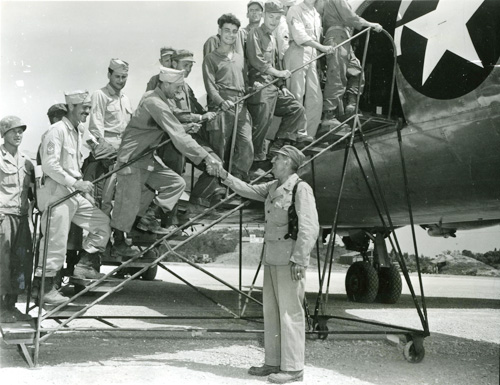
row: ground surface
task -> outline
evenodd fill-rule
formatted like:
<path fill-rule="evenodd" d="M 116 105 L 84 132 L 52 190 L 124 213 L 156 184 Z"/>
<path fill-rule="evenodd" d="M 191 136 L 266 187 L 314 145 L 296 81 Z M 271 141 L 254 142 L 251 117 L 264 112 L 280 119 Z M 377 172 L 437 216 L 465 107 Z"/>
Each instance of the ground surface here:
<path fill-rule="evenodd" d="M 251 377 L 246 372 L 249 366 L 262 363 L 263 351 L 260 334 L 240 332 L 244 330 L 262 330 L 262 323 L 237 320 L 130 320 L 112 320 L 117 325 L 136 328 L 157 327 L 198 328 L 194 331 L 116 332 L 76 332 L 55 334 L 41 346 L 39 369 L 28 370 L 14 346 L 1 343 L 1 376 L 2 384 L 166 384 L 264 384 L 267 379 Z M 359 336 L 332 334 L 324 341 L 310 335 L 306 343 L 306 372 L 304 384 L 499 384 L 500 304 L 500 279 L 487 277 L 456 277 L 431 275 L 423 277 L 431 335 L 425 341 L 426 356 L 421 364 L 411 364 L 404 360 L 401 347 L 383 336 L 372 336 L 363 339 Z M 151 282 L 135 281 L 88 311 L 85 315 L 138 315 L 225 316 L 229 314 L 164 271 L 159 271 L 158 280 Z M 407 287 L 398 305 L 358 304 L 348 302 L 343 289 L 344 272 L 335 272 L 332 278 L 326 314 L 357 319 L 362 318 L 418 329 L 422 328 Z M 238 312 L 238 296 L 224 289 L 222 284 L 183 264 L 170 264 L 171 268 L 232 311 Z M 383 330 L 375 326 L 359 325 L 331 318 L 327 323 L 330 332 L 339 333 L 351 330 L 366 331 Z M 204 265 L 214 274 L 238 287 L 238 270 L 235 266 Z M 313 269 L 308 272 L 307 286 L 309 307 L 313 310 L 317 291 L 317 272 Z M 243 289 L 249 289 L 256 267 L 242 270 Z M 72 325 L 80 327 L 104 327 L 94 320 L 77 320 Z M 246 316 L 260 315 L 260 308 L 251 302 L 246 309 Z M 208 333 L 206 329 L 230 329 L 239 333 Z M 261 278 L 259 274 L 253 294 L 260 299 Z M 99 297 L 95 294 L 76 301 L 86 303 Z M 410 276 L 418 294 L 417 275 Z M 55 321 L 46 321 L 45 327 L 54 327 Z"/>

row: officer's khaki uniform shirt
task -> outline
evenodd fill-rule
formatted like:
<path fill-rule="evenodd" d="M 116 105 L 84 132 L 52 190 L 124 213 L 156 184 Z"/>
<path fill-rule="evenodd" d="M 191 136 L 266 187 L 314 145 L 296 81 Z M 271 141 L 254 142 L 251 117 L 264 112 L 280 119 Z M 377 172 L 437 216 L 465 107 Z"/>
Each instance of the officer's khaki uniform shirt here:
<path fill-rule="evenodd" d="M 321 20 L 320 15 L 314 7 L 310 8 L 304 3 L 299 4 L 291 7 L 288 12 L 286 18 L 290 34 L 290 41 L 295 43 L 299 46 L 309 41 L 314 41 L 319 42 L 322 33 Z"/>
<path fill-rule="evenodd" d="M 34 169 L 30 160 L 24 155 L 19 150 L 14 158 L 5 148 L 4 145 L 0 145 L 0 214 L 5 214 L 23 216 L 28 214 L 29 203 L 28 202 L 28 190 L 32 181 L 32 177 Z"/>
<path fill-rule="evenodd" d="M 108 83 L 106 86 L 94 92 L 91 97 L 92 107 L 89 118 L 89 131 L 97 138 L 106 136 L 105 133 L 115 134 L 120 137 L 130 120 L 133 112 L 129 98 L 122 93 L 117 93 Z"/>
<path fill-rule="evenodd" d="M 72 124 L 65 116 L 61 121 L 54 123 L 42 137 L 40 152 L 42 163 L 42 169 L 45 175 L 49 177 L 56 182 L 67 187 L 72 187 L 77 180 L 82 178 L 81 168 L 83 161 L 81 150 L 83 128 L 80 124 L 76 129 Z"/>
<path fill-rule="evenodd" d="M 311 187 L 306 182 L 301 182 L 296 189 L 295 206 L 298 217 L 299 229 L 297 240 L 283 238 L 288 232 L 288 209 L 291 205 L 293 188 L 298 178 L 297 174 L 291 175 L 280 187 L 277 180 L 257 185 L 250 185 L 236 178 L 229 174 L 224 183 L 238 194 L 249 199 L 265 202 L 265 232 L 264 239 L 265 243 L 264 264 L 282 266 L 294 262 L 303 266 L 309 266 L 309 255 L 313 248 L 319 233 L 319 223 L 315 200 Z"/>

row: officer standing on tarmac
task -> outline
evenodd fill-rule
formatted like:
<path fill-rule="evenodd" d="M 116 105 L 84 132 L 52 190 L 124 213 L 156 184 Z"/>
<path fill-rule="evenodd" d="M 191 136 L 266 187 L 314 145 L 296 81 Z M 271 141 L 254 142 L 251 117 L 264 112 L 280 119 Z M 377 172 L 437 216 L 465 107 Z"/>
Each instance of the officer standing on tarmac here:
<path fill-rule="evenodd" d="M 273 116 L 278 116 L 282 118 L 281 123 L 269 152 L 271 156 L 287 142 L 293 144 L 299 139 L 297 134 L 300 130 L 305 131 L 307 123 L 304 112 L 304 108 L 285 87 L 284 81 L 291 76 L 291 72 L 287 70 L 282 70 L 276 60 L 277 54 L 276 41 L 272 33 L 277 28 L 284 13 L 284 8 L 277 0 L 265 2 L 264 23 L 250 32 L 247 39 L 247 58 L 249 66 L 248 74 L 250 86 L 257 88 L 278 78 L 284 80 L 265 88 L 248 99 L 248 108 L 253 120 L 254 170 L 258 171 L 266 160 L 265 143 L 266 135 L 272 122 Z"/>
<path fill-rule="evenodd" d="M 339 118 L 348 117 L 354 113 L 357 95 L 362 93 L 364 84 L 364 75 L 359 61 L 356 57 L 349 42 L 336 49 L 333 54 L 327 57 L 327 67 L 323 106 L 324 120 L 322 124 L 331 127 L 339 125 Z M 360 29 L 366 27 L 372 28 L 377 32 L 384 30 L 380 24 L 368 22 L 353 11 L 347 0 L 324 0 L 323 17 L 323 24 L 325 32 L 324 44 L 334 46 L 340 44 L 352 36 L 353 29 Z M 344 109 L 344 96 L 347 100 Z M 361 87 L 358 86 L 361 77 Z"/>
<path fill-rule="evenodd" d="M 83 128 L 80 124 L 85 122 L 90 112 L 91 102 L 88 91 L 74 91 L 65 94 L 68 113 L 62 120 L 52 125 L 48 131 L 43 135 L 40 151 L 43 172 L 42 185 L 38 190 L 38 207 L 43 213 L 41 223 L 41 245 L 45 245 L 45 237 L 49 238 L 47 244 L 46 279 L 44 302 L 58 305 L 68 300 L 55 289 L 55 277 L 62 268 L 66 252 L 67 240 L 71 222 L 89 232 L 84 240 L 79 263 L 75 266 L 74 276 L 83 279 L 97 279 L 103 276 L 92 267 L 99 258 L 99 253 L 104 251 L 110 235 L 109 218 L 95 206 L 92 198 L 93 186 L 91 182 L 82 180 L 81 167 L 82 162 L 81 155 L 82 132 Z M 43 247 L 41 247 L 39 262 L 35 272 L 34 289 L 33 296 L 38 298 L 43 265 Z M 47 206 L 76 191 L 81 192 L 64 201 L 52 209 L 50 220 L 50 228 L 46 228 L 48 211 Z"/>
<path fill-rule="evenodd" d="M 304 154 L 294 146 L 284 145 L 276 154 L 272 161 L 272 171 L 276 180 L 262 184 L 252 185 L 243 182 L 223 170 L 219 172 L 209 169 L 214 174 L 220 176 L 226 185 L 238 194 L 249 199 L 265 202 L 265 225 L 263 262 L 264 266 L 263 301 L 265 361 L 263 366 L 249 368 L 249 374 L 256 376 L 269 376 L 268 381 L 272 383 L 286 383 L 303 380 L 305 349 L 305 315 L 303 304 L 305 293 L 306 269 L 309 263 L 309 257 L 319 233 L 319 224 L 315 200 L 311 187 L 300 179 L 296 173 L 305 160 Z M 289 207 L 294 204 L 298 222 L 297 231 L 290 231 Z"/>
<path fill-rule="evenodd" d="M 208 124 L 207 129 L 210 145 L 227 166 L 230 156 L 232 136 L 236 134 L 234 150 L 232 157 L 232 172 L 241 179 L 247 180 L 249 170 L 252 164 L 253 157 L 252 128 L 251 118 L 245 103 L 240 104 L 239 109 L 236 132 L 234 132 L 235 106 L 234 102 L 245 95 L 246 85 L 245 61 L 243 56 L 234 51 L 234 42 L 238 34 L 240 22 L 233 14 L 224 14 L 218 19 L 221 44 L 217 49 L 206 56 L 203 62 L 203 77 L 207 94 L 208 106 L 210 110 L 222 109 L 224 113 Z"/>
<path fill-rule="evenodd" d="M 176 149 L 196 164 L 204 162 L 217 169 L 221 168 L 223 164 L 215 159 L 194 140 L 185 130 L 183 126 L 174 115 L 170 106 L 169 99 L 175 98 L 184 89 L 184 71 L 163 68 L 159 75 L 160 85 L 153 91 L 145 94 L 126 129 L 118 152 L 117 167 L 135 158 L 149 148 L 154 147 L 160 143 L 164 133 L 168 134 Z M 132 229 L 136 216 L 140 216 L 140 224 L 153 198 L 155 203 L 165 212 L 173 209 L 185 188 L 185 181 L 180 175 L 159 162 L 150 154 L 117 172 L 117 187 L 115 197 L 115 205 L 112 215 L 111 227 L 124 232 L 128 232 Z M 157 196 L 151 194 L 150 188 L 157 191 Z"/>
<path fill-rule="evenodd" d="M 172 68 L 172 56 L 175 54 L 176 50 L 170 47 L 162 47 L 160 50 L 160 55 L 159 62 L 161 67 L 168 68 Z M 152 91 L 158 86 L 159 82 L 159 74 L 155 74 L 157 75 L 152 76 L 147 85 L 146 91 Z"/>
<path fill-rule="evenodd" d="M 122 91 L 127 82 L 129 67 L 128 63 L 119 59 L 110 59 L 107 76 L 109 81 L 106 86 L 94 92 L 91 97 L 92 106 L 89 118 L 89 131 L 93 136 L 94 141 L 90 141 L 91 153 L 83 166 L 83 179 L 92 181 L 111 170 L 115 161 L 116 153 L 121 142 L 121 137 L 132 115 L 132 109 L 130 100 Z M 112 201 L 116 177 L 113 173 L 106 181 L 101 181 L 94 185 L 94 196 L 96 203 L 108 216 L 112 208 Z M 103 188 L 106 182 L 106 189 Z"/>
<path fill-rule="evenodd" d="M 307 136 L 314 138 L 321 122 L 322 106 L 323 99 L 318 72 L 318 63 L 314 60 L 317 56 L 318 50 L 324 53 L 333 53 L 333 47 L 329 46 L 325 46 L 319 43 L 322 36 L 321 18 L 315 7 L 316 0 L 305 0 L 302 3 L 292 6 L 288 11 L 286 18 L 290 34 L 290 42 L 289 47 L 284 56 L 284 67 L 289 70 L 299 67 L 310 61 L 313 61 L 302 69 L 293 73 L 291 77 L 287 80 L 287 86 L 298 102 L 304 105 L 307 122 Z"/>
<path fill-rule="evenodd" d="M 32 320 L 29 315 L 21 313 L 15 306 L 18 298 L 18 294 L 24 290 L 31 279 L 33 259 L 31 235 L 28 216 L 30 188 L 34 179 L 34 168 L 30 160 L 18 150 L 27 126 L 17 116 L 8 116 L 0 120 L 0 133 L 4 142 L 0 147 L 0 300 L 0 323 L 7 323 Z"/>

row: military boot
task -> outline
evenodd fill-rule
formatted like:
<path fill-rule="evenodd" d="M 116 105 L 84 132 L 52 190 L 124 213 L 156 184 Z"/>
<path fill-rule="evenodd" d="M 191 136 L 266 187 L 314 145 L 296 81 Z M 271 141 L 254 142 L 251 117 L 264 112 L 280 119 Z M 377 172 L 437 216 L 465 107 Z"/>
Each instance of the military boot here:
<path fill-rule="evenodd" d="M 56 288 L 54 282 L 54 277 L 45 277 L 45 285 L 44 290 L 45 292 L 43 298 L 45 304 L 58 305 L 66 302 L 69 298 L 62 295 Z M 32 296 L 35 299 L 40 300 L 41 282 L 41 277 L 35 277 L 33 281 L 33 285 Z"/>
<path fill-rule="evenodd" d="M 25 314 L 20 311 L 15 305 L 17 303 L 18 297 L 17 295 L 10 294 L 6 294 L 5 299 L 6 305 L 8 310 L 13 314 L 17 321 L 28 321 L 32 320 L 32 318 L 29 314 Z"/>
<path fill-rule="evenodd" d="M 356 111 L 357 95 L 356 95 L 352 93 L 348 93 L 347 96 L 347 104 L 345 108 L 344 109 L 344 116 L 346 119 L 354 115 L 355 111 Z"/>
<path fill-rule="evenodd" d="M 171 230 L 161 227 L 156 217 L 157 206 L 152 204 L 148 209 L 145 215 L 141 217 L 136 226 L 136 228 L 142 231 L 150 232 L 156 234 L 165 235 L 171 232 Z"/>
<path fill-rule="evenodd" d="M 3 296 L 2 294 L 1 298 L 0 309 L 0 323 L 13 323 L 17 321 L 15 315 L 9 307 L 6 298 L 8 295 Z"/>

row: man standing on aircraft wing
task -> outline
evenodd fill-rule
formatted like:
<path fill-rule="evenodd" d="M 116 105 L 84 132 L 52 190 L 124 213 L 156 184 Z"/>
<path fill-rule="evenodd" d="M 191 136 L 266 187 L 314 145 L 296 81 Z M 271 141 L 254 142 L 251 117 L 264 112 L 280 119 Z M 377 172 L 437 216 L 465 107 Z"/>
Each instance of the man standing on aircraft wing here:
<path fill-rule="evenodd" d="M 97 279 L 103 276 L 92 267 L 99 262 L 99 253 L 104 251 L 110 236 L 109 218 L 99 209 L 95 207 L 92 196 L 93 186 L 91 182 L 82 180 L 81 167 L 82 163 L 81 154 L 82 135 L 83 129 L 82 125 L 86 120 L 91 108 L 91 100 L 88 91 L 74 91 L 65 94 L 68 113 L 62 120 L 52 125 L 48 131 L 43 135 L 40 150 L 44 183 L 38 190 L 38 207 L 42 211 L 41 230 L 42 235 L 39 262 L 35 272 L 34 287 L 34 297 L 39 296 L 40 281 L 42 274 L 45 237 L 49 238 L 47 244 L 46 281 L 44 299 L 46 303 L 59 304 L 68 300 L 56 290 L 54 281 L 57 274 L 62 269 L 66 252 L 67 242 L 71 221 L 89 233 L 83 242 L 83 250 L 80 254 L 80 260 L 75 267 L 74 276 L 83 279 Z M 64 201 L 52 209 L 50 220 L 50 228 L 46 228 L 48 212 L 47 206 L 76 191 L 81 192 Z"/>
<path fill-rule="evenodd" d="M 235 106 L 234 102 L 245 95 L 246 85 L 246 75 L 244 57 L 233 50 L 234 42 L 238 34 L 240 22 L 233 14 L 224 14 L 218 19 L 221 44 L 217 49 L 206 56 L 203 62 L 203 77 L 209 103 L 209 109 L 214 110 L 220 108 L 225 112 L 207 125 L 209 144 L 226 165 L 230 158 L 232 136 L 236 135 L 234 150 L 232 157 L 232 172 L 241 179 L 246 180 L 253 160 L 252 128 L 251 119 L 245 103 L 240 103 L 239 108 L 237 128 L 234 133 Z"/>
<path fill-rule="evenodd" d="M 279 82 L 265 88 L 248 99 L 248 108 L 253 120 L 254 170 L 259 169 L 262 163 L 266 161 L 265 144 L 265 139 L 274 115 L 282 118 L 281 123 L 269 152 L 271 156 L 286 143 L 295 144 L 298 138 L 297 133 L 301 130 L 305 132 L 307 123 L 304 112 L 304 108 L 285 87 L 284 80 L 291 76 L 291 72 L 287 70 L 281 70 L 277 58 L 277 50 L 276 41 L 272 33 L 278 26 L 281 18 L 284 13 L 284 7 L 277 1 L 269 1 L 265 3 L 264 23 L 250 32 L 247 39 L 247 58 L 249 66 L 248 76 L 250 86 L 257 87 L 279 78 Z"/>
<path fill-rule="evenodd" d="M 326 83 L 324 91 L 323 109 L 324 117 L 323 125 L 330 127 L 339 125 L 338 117 L 347 116 L 354 114 L 357 95 L 362 93 L 364 84 L 364 75 L 359 61 L 356 57 L 349 42 L 336 49 L 333 54 L 327 56 L 327 64 Z M 380 24 L 368 22 L 353 11 L 347 0 L 324 0 L 323 23 L 325 34 L 324 44 L 334 46 L 340 44 L 352 36 L 353 29 L 372 28 L 377 32 L 381 32 L 383 28 Z M 344 109 L 344 96 L 347 100 Z M 361 77 L 361 87 L 358 85 Z"/>
<path fill-rule="evenodd" d="M 19 295 L 26 287 L 31 279 L 33 260 L 31 246 L 32 242 L 28 216 L 30 191 L 33 187 L 34 173 L 34 167 L 30 160 L 18 150 L 27 126 L 16 116 L 6 116 L 0 122 L 0 134 L 4 142 L 0 147 L 0 301 L 0 323 L 12 323 L 18 321 L 31 321 L 31 316 L 21 313 L 15 306 Z"/>
<path fill-rule="evenodd" d="M 319 224 L 315 200 L 311 187 L 300 179 L 296 173 L 305 160 L 304 153 L 292 146 L 284 145 L 276 154 L 272 161 L 273 165 L 272 170 L 276 180 L 262 184 L 250 185 L 236 178 L 225 171 L 208 170 L 222 178 L 224 184 L 241 196 L 258 201 L 265 202 L 264 269 L 263 300 L 265 361 L 263 366 L 249 368 L 249 374 L 257 376 L 268 376 L 269 382 L 282 384 L 302 380 L 304 372 L 305 336 L 305 314 L 303 304 L 305 292 L 305 275 L 310 255 L 319 233 Z M 289 207 L 294 204 L 299 224 L 294 232 L 289 230 Z"/>
<path fill-rule="evenodd" d="M 160 83 L 156 89 L 145 94 L 124 133 L 117 157 L 117 167 L 135 158 L 146 150 L 159 144 L 166 132 L 177 150 L 197 165 L 203 162 L 218 170 L 223 165 L 214 158 L 204 149 L 188 134 L 172 112 L 169 100 L 179 96 L 184 86 L 184 72 L 173 69 L 163 68 L 159 75 Z M 117 172 L 117 188 L 115 196 L 115 206 L 113 211 L 111 224 L 112 228 L 128 233 L 132 229 L 136 216 L 143 217 L 153 198 L 156 205 L 164 211 L 169 211 L 173 209 L 185 188 L 185 181 L 180 175 L 166 166 L 160 164 L 155 158 L 151 153 Z M 155 197 L 150 193 L 150 188 L 158 192 Z"/>

